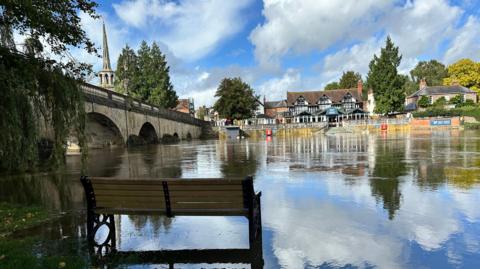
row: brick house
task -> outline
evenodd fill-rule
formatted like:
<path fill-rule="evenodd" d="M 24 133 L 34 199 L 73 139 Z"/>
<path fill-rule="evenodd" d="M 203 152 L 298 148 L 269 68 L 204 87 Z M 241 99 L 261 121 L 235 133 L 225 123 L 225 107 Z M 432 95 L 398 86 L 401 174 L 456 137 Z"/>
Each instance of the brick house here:
<path fill-rule="evenodd" d="M 283 100 L 279 101 L 264 101 L 265 113 L 268 116 L 275 119 L 277 123 L 285 123 L 284 112 L 288 112 L 288 107 L 287 102 L 286 100 Z"/>
<path fill-rule="evenodd" d="M 195 113 L 193 99 L 178 99 L 177 106 L 173 109 L 176 111 L 192 115 L 193 117 Z"/>

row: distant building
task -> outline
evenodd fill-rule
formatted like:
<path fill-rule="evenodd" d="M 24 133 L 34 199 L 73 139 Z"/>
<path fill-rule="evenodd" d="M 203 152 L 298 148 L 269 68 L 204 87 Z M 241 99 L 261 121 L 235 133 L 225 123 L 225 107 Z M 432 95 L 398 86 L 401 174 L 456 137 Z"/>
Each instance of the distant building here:
<path fill-rule="evenodd" d="M 363 84 L 359 80 L 357 88 L 322 91 L 287 92 L 287 99 L 288 111 L 285 115 L 288 122 L 300 123 L 319 122 L 323 122 L 327 121 L 332 122 L 336 122 L 344 120 L 357 119 L 362 119 L 367 117 L 368 113 L 364 111 L 364 102 L 362 99 Z"/>
<path fill-rule="evenodd" d="M 259 115 L 263 115 L 265 114 L 265 110 L 264 103 L 263 104 L 260 100 L 256 99 L 256 106 L 257 104 L 255 111 L 254 110 L 255 117 Z M 265 98 L 264 96 L 264 100 L 265 102 Z"/>
<path fill-rule="evenodd" d="M 288 112 L 288 105 L 286 100 L 281 100 L 279 101 L 264 101 L 265 112 L 265 116 L 266 115 L 276 120 L 277 123 L 285 123 L 285 118 L 283 113 Z"/>
<path fill-rule="evenodd" d="M 177 106 L 173 109 L 176 111 L 189 114 L 193 116 L 194 116 L 195 112 L 194 106 L 193 99 L 189 98 L 190 99 L 178 99 Z"/>
<path fill-rule="evenodd" d="M 414 93 L 406 98 L 406 110 L 411 111 L 417 109 L 417 104 L 422 96 L 426 96 L 428 99 L 430 104 L 432 104 L 439 99 L 443 97 L 445 98 L 447 102 L 454 97 L 459 95 L 462 97 L 463 101 L 470 100 L 477 104 L 477 94 L 476 92 L 465 87 L 459 85 L 445 86 L 428 86 L 423 78 L 419 86 L 419 90 Z"/>

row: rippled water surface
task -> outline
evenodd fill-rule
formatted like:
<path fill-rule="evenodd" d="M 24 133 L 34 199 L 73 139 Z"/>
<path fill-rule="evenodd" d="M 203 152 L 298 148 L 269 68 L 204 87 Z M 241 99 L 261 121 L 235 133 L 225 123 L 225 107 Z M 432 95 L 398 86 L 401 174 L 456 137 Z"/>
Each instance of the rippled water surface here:
<path fill-rule="evenodd" d="M 90 151 L 88 174 L 92 176 L 125 177 L 202 177 L 209 178 L 254 176 L 255 191 L 262 191 L 263 250 L 264 268 L 480 268 L 480 132 L 460 131 L 439 131 L 434 132 L 379 135 L 350 135 L 322 136 L 252 141 L 198 141 L 131 149 Z M 74 253 L 89 258 L 85 236 L 84 194 L 79 179 L 80 157 L 68 157 L 66 171 L 56 174 L 40 174 L 28 176 L 12 176 L 0 178 L 0 199 L 19 203 L 40 204 L 54 211 L 66 213 L 60 220 L 14 235 L 19 237 L 34 234 L 40 234 L 39 253 Z M 201 249 L 219 249 L 248 248 L 248 221 L 240 217 L 177 217 L 170 219 L 159 216 L 125 216 L 116 216 L 117 247 L 122 250 Z M 207 265 L 179 264 L 174 268 L 250 268 L 239 264 Z M 136 264 L 132 268 L 169 268 L 168 265 L 148 265 Z"/>

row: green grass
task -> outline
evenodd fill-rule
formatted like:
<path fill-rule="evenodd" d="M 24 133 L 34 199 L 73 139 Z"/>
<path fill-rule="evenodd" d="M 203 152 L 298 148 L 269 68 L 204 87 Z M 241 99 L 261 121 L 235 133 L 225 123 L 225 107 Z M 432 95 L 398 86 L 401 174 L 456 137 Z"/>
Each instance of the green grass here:
<path fill-rule="evenodd" d="M 32 269 L 41 268 L 50 268 L 54 269 L 63 268 L 88 268 L 85 260 L 78 256 L 44 256 L 35 252 L 36 240 L 35 238 L 29 238 L 25 239 L 15 239 L 17 240 L 10 239 L 0 240 L 0 268 L 5 269 L 32 268 Z"/>
<path fill-rule="evenodd" d="M 31 268 L 88 268 L 85 260 L 77 255 L 67 256 L 69 255 L 46 255 L 39 252 L 38 249 L 41 240 L 35 237 L 17 238 L 13 238 L 11 234 L 16 231 L 29 228 L 35 226 L 40 225 L 51 219 L 52 215 L 43 208 L 35 206 L 27 206 L 8 203 L 4 202 L 0 202 L 0 268 L 4 269 Z"/>
<path fill-rule="evenodd" d="M 3 237 L 15 231 L 27 228 L 41 224 L 43 222 L 47 221 L 50 217 L 47 211 L 39 207 L 33 206 L 27 206 L 12 204 L 4 202 L 0 202 L 0 237 Z"/>

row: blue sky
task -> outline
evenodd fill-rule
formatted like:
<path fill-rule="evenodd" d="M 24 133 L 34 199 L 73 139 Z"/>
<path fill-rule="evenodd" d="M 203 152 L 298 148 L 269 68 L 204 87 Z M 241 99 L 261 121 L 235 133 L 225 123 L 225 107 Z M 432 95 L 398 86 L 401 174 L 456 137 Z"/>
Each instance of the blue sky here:
<path fill-rule="evenodd" d="M 365 77 L 368 71 L 368 63 L 384 44 L 387 35 L 391 36 L 395 44 L 399 46 L 403 57 L 400 71 L 406 73 L 421 60 L 437 59 L 448 65 L 462 58 L 480 59 L 480 1 L 474 0 L 396 0 L 344 0 L 340 1 L 322 0 L 153 0 L 120 0 L 116 1 L 99 1 L 98 10 L 107 26 L 111 61 L 114 68 L 121 49 L 126 44 L 137 49 L 142 40 L 157 42 L 167 56 L 175 89 L 180 97 L 194 97 L 196 106 L 213 104 L 215 91 L 221 78 L 239 76 L 253 86 L 258 95 L 266 95 L 267 100 L 277 100 L 286 98 L 286 91 L 321 90 L 327 83 L 338 79 L 343 71 L 352 70 L 359 72 Z M 101 20 L 94 20 L 81 13 L 83 28 L 96 44 L 101 45 Z M 75 49 L 72 53 L 77 59 L 93 64 L 97 72 L 101 67 L 101 60 Z"/>

